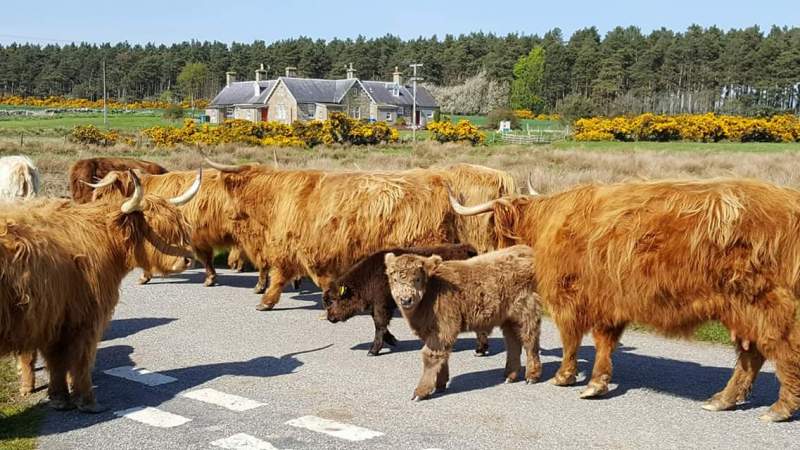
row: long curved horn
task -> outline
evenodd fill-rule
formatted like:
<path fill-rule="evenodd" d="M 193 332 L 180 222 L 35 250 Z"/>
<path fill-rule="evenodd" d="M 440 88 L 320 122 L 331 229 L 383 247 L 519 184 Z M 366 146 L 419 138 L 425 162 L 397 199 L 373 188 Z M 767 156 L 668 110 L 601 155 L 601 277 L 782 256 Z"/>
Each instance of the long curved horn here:
<path fill-rule="evenodd" d="M 454 211 L 460 215 L 470 216 L 472 215 L 476 215 L 491 211 L 493 210 L 494 200 L 479 205 L 468 207 L 466 207 L 460 204 L 458 200 L 453 196 L 452 192 L 448 193 L 451 205 Z"/>
<path fill-rule="evenodd" d="M 169 199 L 170 203 L 176 206 L 180 206 L 185 204 L 191 200 L 198 192 L 201 186 L 203 173 L 202 169 L 198 169 L 198 173 L 192 185 L 182 194 L 176 197 Z"/>
<path fill-rule="evenodd" d="M 246 166 L 238 165 L 229 165 L 218 163 L 213 161 L 207 157 L 205 157 L 205 162 L 211 167 L 217 170 L 222 172 L 237 173 L 243 170 Z"/>
<path fill-rule="evenodd" d="M 134 192 L 130 199 L 123 203 L 121 207 L 121 211 L 125 214 L 129 214 L 133 212 L 141 210 L 141 202 L 143 198 L 144 194 L 141 186 L 141 182 L 139 178 L 133 170 L 129 169 L 129 173 L 133 182 L 134 188 Z"/>
<path fill-rule="evenodd" d="M 527 184 L 528 194 L 531 196 L 536 196 L 541 194 L 533 188 L 532 179 L 532 174 L 529 172 L 527 179 Z"/>
<path fill-rule="evenodd" d="M 83 180 L 80 180 L 82 183 L 95 189 L 101 188 L 112 184 L 119 179 L 119 173 L 115 171 L 108 174 L 102 179 L 96 183 L 90 183 Z"/>

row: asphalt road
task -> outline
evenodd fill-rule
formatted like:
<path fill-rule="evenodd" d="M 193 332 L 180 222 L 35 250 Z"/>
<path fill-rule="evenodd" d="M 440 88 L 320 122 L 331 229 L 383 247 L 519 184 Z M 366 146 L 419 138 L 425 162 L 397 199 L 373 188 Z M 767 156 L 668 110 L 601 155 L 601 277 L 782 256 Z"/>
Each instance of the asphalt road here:
<path fill-rule="evenodd" d="M 400 317 L 390 327 L 401 344 L 377 357 L 366 356 L 374 332 L 370 316 L 360 316 L 336 325 L 320 320 L 319 293 L 308 283 L 298 292 L 287 290 L 274 311 L 255 312 L 258 297 L 250 292 L 257 276 L 220 271 L 221 287 L 203 288 L 201 272 L 196 270 L 168 279 L 156 279 L 148 286 L 135 285 L 136 273 L 124 280 L 121 302 L 98 353 L 94 377 L 99 401 L 109 407 L 109 412 L 89 416 L 72 411 L 48 413 L 40 437 L 40 449 L 214 449 L 218 448 L 299 449 L 496 449 L 581 447 L 604 448 L 796 448 L 800 439 L 799 423 L 765 424 L 757 419 L 776 398 L 778 384 L 772 367 L 768 365 L 757 381 L 751 402 L 732 412 L 706 412 L 700 404 L 725 384 L 735 359 L 732 348 L 672 340 L 635 332 L 626 333 L 615 355 L 615 383 L 605 400 L 578 399 L 594 354 L 590 339 L 586 338 L 580 354 L 581 375 L 577 386 L 565 388 L 548 383 L 559 365 L 560 345 L 554 325 L 545 320 L 542 339 L 545 382 L 534 385 L 502 384 L 503 346 L 497 331 L 491 339 L 491 357 L 473 357 L 474 335 L 465 333 L 450 361 L 451 382 L 447 391 L 419 404 L 409 401 L 421 371 L 420 346 Z M 133 373 L 134 381 L 118 376 Z M 142 375 L 142 368 L 157 374 Z"/>

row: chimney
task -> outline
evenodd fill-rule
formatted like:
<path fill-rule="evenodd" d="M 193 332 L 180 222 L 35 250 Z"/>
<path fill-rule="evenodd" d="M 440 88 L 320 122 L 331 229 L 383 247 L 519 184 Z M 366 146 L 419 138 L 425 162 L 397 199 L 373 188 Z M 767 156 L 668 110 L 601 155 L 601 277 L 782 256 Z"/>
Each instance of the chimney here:
<path fill-rule="evenodd" d="M 227 71 L 229 72 L 226 72 L 226 86 L 230 86 L 232 83 L 236 81 L 236 72 L 231 71 Z"/>
<path fill-rule="evenodd" d="M 255 81 L 257 82 L 262 81 L 266 79 L 266 71 L 264 67 L 264 64 L 260 64 L 260 68 L 255 71 Z"/>
<path fill-rule="evenodd" d="M 297 68 L 292 66 L 288 66 L 290 67 L 286 67 L 285 72 L 285 76 L 288 77 L 296 77 L 297 75 Z"/>
<path fill-rule="evenodd" d="M 396 65 L 394 73 L 393 74 L 393 83 L 398 86 L 402 84 L 402 79 L 401 77 L 402 73 L 400 72 L 398 67 Z"/>
<path fill-rule="evenodd" d="M 353 64 L 351 63 L 350 63 L 348 68 L 347 66 L 347 73 L 346 78 L 349 79 L 354 79 L 357 77 L 355 76 L 356 72 L 354 68 L 353 69 Z"/>

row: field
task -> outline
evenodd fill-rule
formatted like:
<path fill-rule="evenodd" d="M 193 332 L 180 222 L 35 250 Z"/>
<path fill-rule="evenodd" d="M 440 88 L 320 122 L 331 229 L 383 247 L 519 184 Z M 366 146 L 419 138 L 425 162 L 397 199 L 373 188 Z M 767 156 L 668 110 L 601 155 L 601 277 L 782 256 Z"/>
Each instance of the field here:
<path fill-rule="evenodd" d="M 34 405 L 35 401 L 41 397 L 41 393 L 35 395 L 30 399 L 23 400 L 18 397 L 17 390 L 18 385 L 16 368 L 12 359 L 4 356 L 0 361 L 0 448 L 8 450 L 23 450 L 34 449 L 36 445 L 35 438 L 39 423 L 44 413 L 40 407 Z"/>

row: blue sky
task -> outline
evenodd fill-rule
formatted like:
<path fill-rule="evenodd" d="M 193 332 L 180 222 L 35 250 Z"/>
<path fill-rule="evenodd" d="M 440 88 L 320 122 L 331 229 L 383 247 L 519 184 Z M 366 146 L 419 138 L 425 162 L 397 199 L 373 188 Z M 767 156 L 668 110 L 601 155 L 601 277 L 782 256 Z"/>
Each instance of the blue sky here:
<path fill-rule="evenodd" d="M 758 25 L 765 29 L 774 24 L 785 26 L 800 26 L 800 9 L 796 0 L 763 0 L 756 2 L 706 0 L 638 1 L 584 1 L 462 0 L 454 1 L 432 0 L 362 1 L 340 0 L 273 1 L 141 0 L 119 2 L 114 0 L 58 1 L 6 0 L 1 9 L 0 43 L 21 42 L 60 43 L 74 41 L 100 42 L 171 43 L 190 39 L 247 42 L 259 39 L 269 42 L 302 35 L 326 39 L 335 37 L 380 36 L 390 33 L 406 38 L 485 31 L 504 35 L 509 32 L 542 33 L 559 26 L 567 35 L 578 28 L 595 25 L 603 33 L 618 25 L 637 25 L 645 31 L 663 27 L 681 31 L 693 22 L 705 26 L 716 25 L 724 29 Z M 415 5 L 402 8 L 393 5 Z"/>

